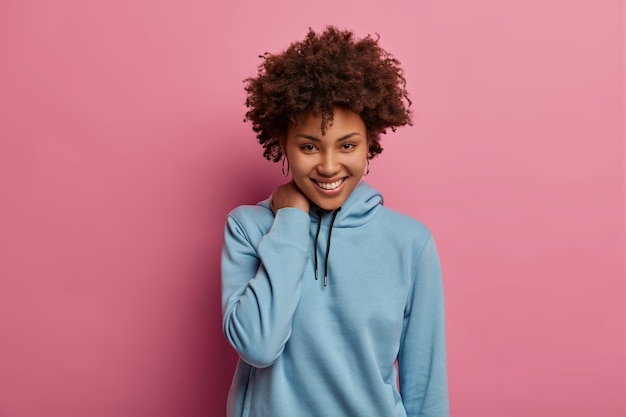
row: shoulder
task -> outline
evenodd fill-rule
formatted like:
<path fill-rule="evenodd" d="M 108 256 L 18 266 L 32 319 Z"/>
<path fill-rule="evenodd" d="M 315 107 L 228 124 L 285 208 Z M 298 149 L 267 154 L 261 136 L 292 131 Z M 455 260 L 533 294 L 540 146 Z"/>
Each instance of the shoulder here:
<path fill-rule="evenodd" d="M 379 215 L 382 221 L 395 231 L 400 231 L 405 230 L 413 235 L 418 235 L 427 237 L 431 237 L 431 231 L 425 224 L 418 220 L 405 214 L 383 206 L 379 211 Z"/>
<path fill-rule="evenodd" d="M 242 221 L 252 220 L 255 221 L 267 217 L 274 217 L 271 211 L 269 208 L 259 204 L 255 205 L 242 205 L 237 207 L 230 211 L 228 215 L 229 218 L 233 218 Z"/>
<path fill-rule="evenodd" d="M 274 219 L 274 215 L 265 200 L 256 205 L 241 205 L 232 210 L 228 215 L 227 220 L 227 224 L 240 229 L 247 234 L 265 234 L 272 224 Z"/>
<path fill-rule="evenodd" d="M 405 214 L 388 208 L 383 206 L 379 211 L 378 216 L 379 231 L 387 235 L 391 239 L 403 246 L 412 247 L 414 251 L 419 251 L 429 243 L 432 239 L 432 235 L 431 231 L 425 224 L 418 220 Z"/>

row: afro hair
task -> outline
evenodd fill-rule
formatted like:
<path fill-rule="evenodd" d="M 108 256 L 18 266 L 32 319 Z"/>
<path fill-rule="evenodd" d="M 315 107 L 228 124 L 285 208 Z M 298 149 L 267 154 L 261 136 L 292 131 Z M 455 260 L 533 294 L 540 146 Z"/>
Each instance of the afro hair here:
<path fill-rule="evenodd" d="M 342 107 L 359 114 L 366 126 L 369 146 L 368 158 L 372 158 L 381 152 L 380 137 L 390 127 L 394 132 L 397 127 L 411 125 L 410 102 L 406 89 L 406 82 L 399 61 L 379 46 L 378 41 L 370 36 L 357 40 L 351 31 L 344 31 L 329 25 L 323 33 L 317 35 L 311 28 L 303 41 L 293 43 L 281 54 L 264 54 L 256 77 L 244 79 L 247 109 L 246 120 L 250 120 L 267 159 L 277 162 L 282 156 L 280 141 L 285 138 L 288 127 L 295 123 L 303 123 L 311 113 L 322 118 L 321 133 L 332 124 L 334 107 Z"/>

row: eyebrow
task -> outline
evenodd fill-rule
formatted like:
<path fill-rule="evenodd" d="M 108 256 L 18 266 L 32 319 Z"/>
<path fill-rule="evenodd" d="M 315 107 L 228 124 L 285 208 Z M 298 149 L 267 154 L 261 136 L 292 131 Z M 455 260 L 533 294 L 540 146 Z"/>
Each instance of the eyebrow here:
<path fill-rule="evenodd" d="M 360 136 L 360 133 L 356 132 L 352 132 L 338 138 L 336 141 L 337 142 L 343 141 L 349 139 L 354 136 Z M 305 134 L 297 134 L 296 137 L 302 138 L 317 142 L 321 142 L 321 139 L 318 138 L 314 136 Z"/>

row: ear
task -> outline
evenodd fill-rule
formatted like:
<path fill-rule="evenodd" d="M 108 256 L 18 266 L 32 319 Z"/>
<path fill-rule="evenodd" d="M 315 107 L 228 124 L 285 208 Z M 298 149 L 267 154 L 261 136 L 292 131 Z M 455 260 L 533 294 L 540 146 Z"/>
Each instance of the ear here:
<path fill-rule="evenodd" d="M 279 141 L 280 147 L 282 154 L 286 157 L 287 157 L 287 153 L 286 140 L 287 142 L 286 136 L 282 136 L 278 139 Z"/>

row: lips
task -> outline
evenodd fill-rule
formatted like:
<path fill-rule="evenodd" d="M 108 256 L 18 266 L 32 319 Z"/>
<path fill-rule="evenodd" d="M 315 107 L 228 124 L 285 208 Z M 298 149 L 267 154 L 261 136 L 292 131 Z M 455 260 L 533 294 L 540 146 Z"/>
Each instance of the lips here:
<path fill-rule="evenodd" d="M 319 187 L 325 190 L 330 191 L 337 189 L 345 180 L 345 178 L 341 178 L 332 182 L 328 182 L 314 181 L 318 187 Z"/>

